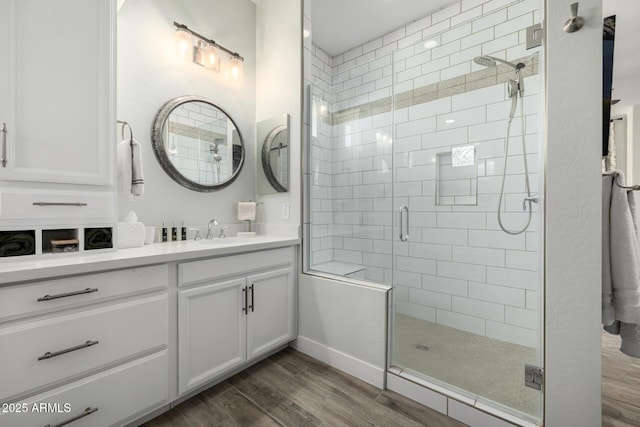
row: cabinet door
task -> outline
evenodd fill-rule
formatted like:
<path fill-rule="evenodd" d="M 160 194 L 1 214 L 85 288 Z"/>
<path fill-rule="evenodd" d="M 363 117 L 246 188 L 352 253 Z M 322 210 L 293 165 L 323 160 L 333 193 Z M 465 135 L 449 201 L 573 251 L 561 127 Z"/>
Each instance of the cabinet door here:
<path fill-rule="evenodd" d="M 110 185 L 113 179 L 111 168 L 115 151 L 115 48 L 115 0 L 0 0 L 0 36 L 3 59 L 0 63 L 0 126 L 6 122 L 6 165 L 0 164 L 0 179 L 9 180 L 99 185 Z"/>
<path fill-rule="evenodd" d="M 294 303 L 293 268 L 285 268 L 254 275 L 247 278 L 249 297 L 249 306 L 247 332 L 247 356 L 250 360 L 286 343 L 294 338 Z"/>
<path fill-rule="evenodd" d="M 178 323 L 179 395 L 198 387 L 234 368 L 243 364 L 246 360 L 246 316 L 244 312 L 246 280 L 243 278 L 196 287 L 178 292 Z"/>

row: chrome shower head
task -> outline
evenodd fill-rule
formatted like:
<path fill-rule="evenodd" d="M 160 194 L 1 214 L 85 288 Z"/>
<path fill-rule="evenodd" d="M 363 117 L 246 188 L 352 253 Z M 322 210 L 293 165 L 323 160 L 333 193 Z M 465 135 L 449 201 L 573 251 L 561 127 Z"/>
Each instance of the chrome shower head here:
<path fill-rule="evenodd" d="M 480 56 L 473 59 L 476 64 L 487 67 L 495 67 L 497 64 L 497 62 L 507 65 L 511 67 L 515 70 L 519 70 L 525 67 L 525 63 L 521 63 L 515 64 L 495 57 L 489 56 Z"/>

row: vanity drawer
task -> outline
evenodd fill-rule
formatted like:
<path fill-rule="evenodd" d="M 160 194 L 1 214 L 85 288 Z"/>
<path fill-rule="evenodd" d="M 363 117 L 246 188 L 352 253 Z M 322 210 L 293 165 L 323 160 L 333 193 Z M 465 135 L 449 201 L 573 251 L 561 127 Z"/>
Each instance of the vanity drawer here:
<path fill-rule="evenodd" d="M 168 344 L 168 295 L 161 295 L 41 320 L 0 329 L 0 345 L 3 355 L 0 365 L 0 401 L 4 401 L 8 398 L 86 372 L 143 352 L 161 348 Z"/>
<path fill-rule="evenodd" d="M 0 287 L 0 321 L 82 305 L 115 297 L 120 297 L 160 289 L 168 288 L 169 273 L 167 264 L 159 265 L 64 278 L 13 286 Z"/>
<path fill-rule="evenodd" d="M 15 403 L 11 406 L 5 402 L 0 410 L 0 426 L 30 426 L 59 425 L 79 415 L 87 414 L 71 424 L 75 427 L 88 426 L 102 427 L 118 424 L 130 417 L 142 415 L 167 403 L 169 398 L 169 390 L 168 381 L 169 371 L 167 350 L 154 354 L 117 367 L 104 372 L 69 384 Z M 33 410 L 35 404 L 36 409 L 48 404 L 48 410 L 40 412 Z M 27 412 L 13 412 L 17 409 L 16 404 Z"/>
<path fill-rule="evenodd" d="M 52 220 L 56 223 L 83 220 L 96 221 L 100 220 L 111 221 L 114 216 L 114 193 L 102 192 L 78 192 L 46 191 L 6 189 L 2 188 L 0 192 L 0 220 Z"/>
<path fill-rule="evenodd" d="M 186 286 L 213 279 L 219 279 L 232 276 L 245 275 L 250 272 L 290 265 L 294 264 L 294 249 L 291 247 L 282 248 L 229 256 L 220 257 L 197 261 L 182 263 L 179 266 L 179 286 Z"/>

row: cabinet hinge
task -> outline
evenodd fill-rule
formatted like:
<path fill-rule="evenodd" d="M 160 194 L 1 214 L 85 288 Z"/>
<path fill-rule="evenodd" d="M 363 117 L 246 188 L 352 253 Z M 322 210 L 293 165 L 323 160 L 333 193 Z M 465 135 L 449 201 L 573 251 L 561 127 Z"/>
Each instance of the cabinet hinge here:
<path fill-rule="evenodd" d="M 525 364 L 525 386 L 538 390 L 542 390 L 544 383 L 544 373 L 542 368 L 533 365 Z"/>

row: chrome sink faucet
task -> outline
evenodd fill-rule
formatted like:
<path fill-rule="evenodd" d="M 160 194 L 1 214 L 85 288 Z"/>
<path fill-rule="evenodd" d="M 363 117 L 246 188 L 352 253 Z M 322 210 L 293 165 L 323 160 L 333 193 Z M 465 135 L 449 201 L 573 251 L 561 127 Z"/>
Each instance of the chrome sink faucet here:
<path fill-rule="evenodd" d="M 208 229 L 205 239 L 213 239 L 213 232 L 212 230 L 214 226 L 218 228 L 219 224 L 215 219 L 213 219 L 209 221 L 208 225 Z"/>

